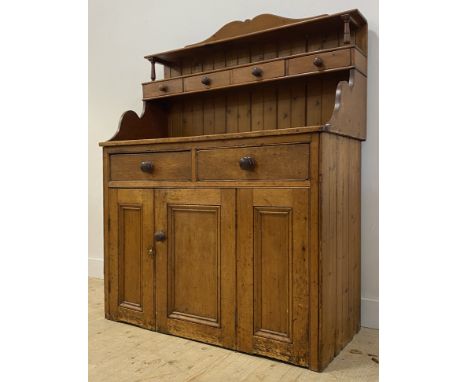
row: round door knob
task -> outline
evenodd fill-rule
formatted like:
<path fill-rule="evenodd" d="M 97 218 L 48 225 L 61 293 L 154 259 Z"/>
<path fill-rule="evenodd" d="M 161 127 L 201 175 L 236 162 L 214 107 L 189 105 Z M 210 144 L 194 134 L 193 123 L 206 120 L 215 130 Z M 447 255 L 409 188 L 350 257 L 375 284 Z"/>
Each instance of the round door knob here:
<path fill-rule="evenodd" d="M 160 86 L 159 84 L 159 90 L 163 92 L 167 92 L 168 90 L 168 86 L 166 85 L 161 84 Z"/>
<path fill-rule="evenodd" d="M 239 162 L 239 166 L 244 170 L 250 171 L 254 170 L 254 169 L 256 165 L 255 159 L 249 156 L 245 156 L 247 157 L 242 157 Z"/>
<path fill-rule="evenodd" d="M 166 235 L 165 232 L 161 231 L 159 231 L 155 233 L 154 237 L 156 241 L 161 242 L 165 240 L 166 239 Z"/>
<path fill-rule="evenodd" d="M 322 67 L 323 65 L 323 59 L 319 57 L 315 57 L 313 61 L 313 64 L 318 67 Z"/>
<path fill-rule="evenodd" d="M 258 77 L 262 76 L 263 71 L 262 69 L 258 67 L 254 67 L 252 70 L 252 75 L 256 76 L 254 77 Z"/>
<path fill-rule="evenodd" d="M 142 163 L 141 161 L 140 167 L 141 171 L 148 173 L 152 173 L 154 169 L 154 166 L 152 162 L 150 161 L 143 161 Z"/>
<path fill-rule="evenodd" d="M 205 76 L 201 79 L 201 83 L 207 86 L 211 84 L 211 79 L 209 77 Z"/>

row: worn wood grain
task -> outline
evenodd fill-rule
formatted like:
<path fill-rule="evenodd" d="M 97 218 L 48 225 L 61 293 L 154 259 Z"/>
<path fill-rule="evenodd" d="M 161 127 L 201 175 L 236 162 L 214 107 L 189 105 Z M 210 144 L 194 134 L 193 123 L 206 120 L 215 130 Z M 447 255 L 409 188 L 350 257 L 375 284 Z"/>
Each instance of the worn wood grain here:
<path fill-rule="evenodd" d="M 284 76 L 285 73 L 284 60 L 277 61 L 272 61 L 252 66 L 248 66 L 232 70 L 231 84 L 235 84 L 243 83 L 260 82 L 266 79 L 272 79 L 278 77 Z M 254 68 L 258 68 L 262 71 L 261 75 L 257 77 L 252 74 Z"/>
<path fill-rule="evenodd" d="M 260 190 L 238 190 L 238 285 L 244 293 L 238 294 L 238 349 L 292 362 L 304 366 L 309 365 L 308 328 L 309 323 L 308 316 L 309 293 L 308 282 L 308 193 L 307 189 L 285 190 L 276 190 L 272 189 Z"/>
<path fill-rule="evenodd" d="M 320 241 L 320 320 L 319 334 L 320 340 L 319 350 L 320 356 L 320 368 L 327 364 L 333 359 L 335 350 L 336 312 L 337 291 L 336 252 L 336 184 L 337 179 L 336 168 L 336 152 L 337 148 L 336 137 L 332 135 L 322 134 L 320 140 L 321 144 L 320 155 L 321 159 L 320 168 L 321 188 L 320 195 L 320 218 L 321 222 Z"/>
<path fill-rule="evenodd" d="M 321 274 L 320 265 L 320 235 L 321 231 L 320 208 L 320 135 L 315 133 L 310 144 L 310 175 L 311 177 L 309 199 L 309 230 L 310 234 L 309 275 L 309 301 L 310 306 L 309 317 L 309 340 L 310 358 L 309 367 L 313 370 L 321 370 L 319 344 L 321 339 L 319 327 L 320 321 L 320 297 L 321 287 L 320 278 Z"/>
<path fill-rule="evenodd" d="M 275 179 L 304 180 L 309 178 L 308 160 L 304 160 L 308 157 L 309 149 L 309 144 L 300 144 L 284 145 L 274 146 L 251 147 L 241 148 L 230 148 L 199 150 L 197 154 L 197 164 L 198 180 L 271 180 Z M 254 159 L 256 167 L 252 170 L 244 170 L 239 165 L 239 160 L 244 157 L 250 157 Z"/>
<path fill-rule="evenodd" d="M 151 329 L 155 329 L 154 290 L 154 258 L 150 252 L 152 248 L 153 224 L 153 190 L 134 190 L 112 189 L 109 193 L 108 207 L 109 211 L 108 271 L 109 279 L 108 284 L 109 294 L 108 316 L 114 320 L 126 322 Z"/>
<path fill-rule="evenodd" d="M 157 327 L 159 331 L 233 348 L 235 341 L 235 243 L 234 239 L 235 217 L 235 191 L 227 189 L 183 190 L 157 190 L 155 196 L 156 203 L 155 224 L 156 230 L 167 232 L 167 240 L 156 242 L 158 276 L 156 280 Z"/>
<path fill-rule="evenodd" d="M 320 209 L 321 213 L 320 238 L 320 282 L 322 289 L 321 295 L 320 327 L 319 334 L 321 338 L 320 357 L 319 364 L 323 367 L 327 364 L 340 352 L 359 330 L 360 322 L 360 170 L 360 141 L 349 138 L 330 134 L 321 134 L 320 141 L 320 175 L 321 179 L 320 192 Z"/>
<path fill-rule="evenodd" d="M 110 156 L 110 180 L 114 181 L 137 180 L 189 180 L 191 176 L 190 151 L 177 151 L 175 152 L 162 152 L 135 154 L 116 154 Z M 140 167 L 142 162 L 149 162 L 153 164 L 153 170 L 150 172 L 143 172 Z"/>
<path fill-rule="evenodd" d="M 367 23 L 358 10 L 292 21 L 265 14 L 250 21 L 229 23 L 207 41 L 184 48 L 145 57 L 164 66 L 164 79 L 143 83 L 144 113 L 140 116 L 131 111 L 124 113 L 114 138 L 103 143 L 105 259 L 105 309 L 107 318 L 194 340 L 264 356 L 321 371 L 337 356 L 360 328 L 360 146 L 366 135 Z M 253 380 L 257 377 L 247 368 L 239 370 L 229 363 L 226 368 L 232 380 Z M 189 380 L 211 380 L 213 367 L 190 374 Z M 287 373 L 271 380 L 299 380 L 299 373 Z M 175 380 L 167 364 L 160 366 L 169 380 Z M 203 356 L 187 356 L 196 363 L 204 364 Z"/>
<path fill-rule="evenodd" d="M 309 72 L 320 71 L 335 68 L 341 67 L 345 67 L 351 65 L 351 59 L 349 50 L 336 50 L 338 51 L 326 52 L 322 54 L 317 54 L 307 55 L 292 59 L 288 60 L 289 69 L 288 72 L 290 74 L 297 74 Z M 320 59 L 323 63 L 319 66 L 315 65 L 314 62 L 315 59 Z"/>
<path fill-rule="evenodd" d="M 362 140 L 366 139 L 366 127 L 367 109 L 366 105 L 367 93 L 367 78 L 357 70 L 351 70 L 349 81 L 342 81 L 339 83 L 333 98 L 335 106 L 328 122 L 327 121 L 328 130 L 358 138 Z"/>

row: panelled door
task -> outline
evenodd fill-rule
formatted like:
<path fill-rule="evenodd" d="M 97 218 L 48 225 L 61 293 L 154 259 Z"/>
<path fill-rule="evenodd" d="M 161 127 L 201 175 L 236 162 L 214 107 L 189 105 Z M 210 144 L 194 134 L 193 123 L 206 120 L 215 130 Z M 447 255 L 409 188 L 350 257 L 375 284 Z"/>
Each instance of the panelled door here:
<path fill-rule="evenodd" d="M 238 212 L 237 231 L 238 253 L 237 286 L 238 330 L 237 346 L 240 351 L 255 353 L 305 366 L 309 363 L 308 311 L 309 303 L 308 278 L 308 205 L 308 189 L 239 189 L 237 203 Z"/>
<path fill-rule="evenodd" d="M 153 248 L 154 216 L 153 190 L 127 189 L 110 189 L 108 202 L 109 210 L 109 238 L 108 242 L 109 266 L 109 312 L 112 319 L 130 323 L 151 329 L 155 329 L 154 278 L 154 252 Z"/>
<path fill-rule="evenodd" d="M 157 277 L 156 282 L 156 306 L 157 330 L 162 332 L 233 348 L 235 343 L 235 189 L 174 189 L 174 190 L 155 190 L 155 240 Z"/>

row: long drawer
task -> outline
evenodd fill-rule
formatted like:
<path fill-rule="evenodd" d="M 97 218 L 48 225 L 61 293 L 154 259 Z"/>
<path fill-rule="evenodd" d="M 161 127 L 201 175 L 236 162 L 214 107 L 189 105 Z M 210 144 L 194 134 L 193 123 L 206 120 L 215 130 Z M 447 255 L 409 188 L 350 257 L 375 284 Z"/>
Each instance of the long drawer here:
<path fill-rule="evenodd" d="M 199 181 L 218 180 L 304 180 L 309 179 L 309 144 L 305 143 L 299 143 L 295 144 L 282 144 L 278 145 L 226 148 L 204 149 L 197 151 L 197 176 Z"/>
<path fill-rule="evenodd" d="M 115 181 L 148 180 L 191 180 L 191 151 L 176 151 L 174 152 L 142 153 L 134 154 L 114 154 L 110 156 L 110 180 Z"/>

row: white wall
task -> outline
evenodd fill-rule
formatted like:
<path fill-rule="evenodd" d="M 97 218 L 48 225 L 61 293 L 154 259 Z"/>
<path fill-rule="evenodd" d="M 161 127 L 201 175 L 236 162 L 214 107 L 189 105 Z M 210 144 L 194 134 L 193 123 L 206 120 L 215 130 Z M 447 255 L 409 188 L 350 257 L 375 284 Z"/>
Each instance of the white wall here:
<path fill-rule="evenodd" d="M 215 0 L 183 1 L 140 0 L 136 1 L 120 0 L 90 0 L 89 5 L 89 133 L 88 137 L 89 165 L 89 276 L 102 277 L 103 238 L 102 203 L 102 168 L 101 151 L 97 142 L 109 139 L 115 132 L 121 114 L 127 110 L 135 110 L 139 115 L 142 110 L 140 82 L 149 81 L 150 65 L 142 56 L 149 54 L 181 47 L 205 39 L 227 22 L 238 19 L 243 20 L 264 13 L 271 13 L 287 17 L 298 18 L 358 8 L 368 20 L 369 26 L 368 89 L 368 138 L 362 147 L 362 325 L 368 327 L 378 327 L 378 297 L 379 293 L 378 274 L 378 133 L 378 51 L 379 47 L 378 16 L 378 1 L 368 0 L 340 1 L 280 0 L 247 0 L 225 1 Z"/>

